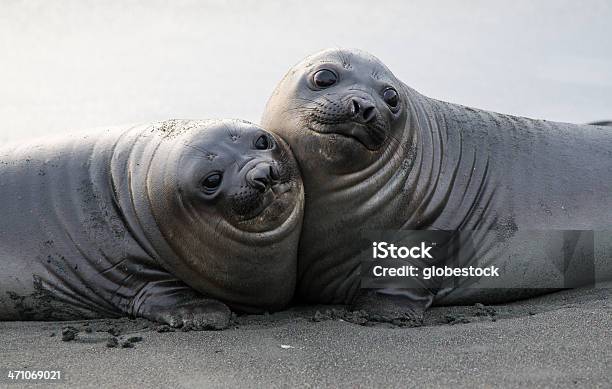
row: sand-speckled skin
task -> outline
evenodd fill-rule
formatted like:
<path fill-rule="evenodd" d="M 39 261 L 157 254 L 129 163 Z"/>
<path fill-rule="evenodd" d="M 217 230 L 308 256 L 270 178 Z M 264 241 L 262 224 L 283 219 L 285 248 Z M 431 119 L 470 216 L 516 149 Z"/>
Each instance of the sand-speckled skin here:
<path fill-rule="evenodd" d="M 307 198 L 303 231 L 299 250 L 297 295 L 307 301 L 323 303 L 354 303 L 361 308 L 385 311 L 379 295 L 394 295 L 390 299 L 420 311 L 434 302 L 442 304 L 493 303 L 527 297 L 560 287 L 563 273 L 570 274 L 574 285 L 588 278 L 596 266 L 597 280 L 612 276 L 612 225 L 612 133 L 609 128 L 536 120 L 495 113 L 444 102 L 425 97 L 398 80 L 378 59 L 362 51 L 331 49 L 312 55 L 292 68 L 278 85 L 268 103 L 262 119 L 263 127 L 278 134 L 290 144 L 302 171 Z M 360 292 L 360 259 L 373 243 L 362 236 L 367 230 L 429 229 L 472 231 L 476 249 L 468 265 L 497 265 L 506 279 L 471 279 L 448 289 L 431 281 L 418 290 L 378 290 L 376 294 Z M 570 270 L 563 259 L 524 244 L 530 230 L 598 230 L 595 264 L 576 257 Z M 316 86 L 315 74 L 324 69 L 331 70 L 337 78 L 328 86 Z M 393 109 L 382 96 L 391 87 L 397 91 L 399 102 Z"/>
<path fill-rule="evenodd" d="M 247 122 L 230 120 L 210 121 L 171 120 L 163 122 L 5 145 L 0 150 L 0 320 L 42 320 L 111 317 L 123 315 L 141 316 L 178 326 L 184 325 L 196 328 L 221 328 L 227 325 L 231 309 L 253 312 L 282 308 L 292 297 L 295 283 L 297 243 L 302 220 L 303 190 L 296 163 L 282 140 Z M 201 180 L 208 171 L 223 171 L 223 182 L 213 196 L 202 194 Z M 272 139 L 270 149 L 254 149 L 253 141 L 264 134 Z M 278 174 L 272 180 L 267 171 L 272 165 Z M 253 178 L 261 180 L 258 189 L 249 184 Z"/>

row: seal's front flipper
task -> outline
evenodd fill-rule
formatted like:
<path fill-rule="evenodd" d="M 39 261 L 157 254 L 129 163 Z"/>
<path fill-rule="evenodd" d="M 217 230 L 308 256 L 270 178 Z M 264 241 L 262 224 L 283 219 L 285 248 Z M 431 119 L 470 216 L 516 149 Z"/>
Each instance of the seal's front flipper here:
<path fill-rule="evenodd" d="M 413 288 L 409 289 L 386 289 L 370 290 L 362 289 L 360 293 L 355 299 L 351 307 L 354 310 L 358 310 L 365 311 L 369 322 L 382 322 L 404 327 L 414 327 L 422 325 L 425 310 L 432 304 L 434 297 L 434 293 L 425 288 Z"/>
<path fill-rule="evenodd" d="M 194 330 L 222 330 L 229 326 L 231 316 L 231 312 L 226 305 L 218 301 L 204 298 L 193 299 L 177 305 L 169 306 L 154 306 L 147 318 L 168 324 L 173 327 Z"/>
<path fill-rule="evenodd" d="M 148 282 L 139 292 L 132 302 L 130 312 L 134 316 L 143 317 L 151 320 L 168 324 L 173 327 L 194 330 L 221 330 L 228 327 L 231 319 L 231 311 L 226 305 L 216 300 L 204 297 L 179 280 L 172 279 Z"/>

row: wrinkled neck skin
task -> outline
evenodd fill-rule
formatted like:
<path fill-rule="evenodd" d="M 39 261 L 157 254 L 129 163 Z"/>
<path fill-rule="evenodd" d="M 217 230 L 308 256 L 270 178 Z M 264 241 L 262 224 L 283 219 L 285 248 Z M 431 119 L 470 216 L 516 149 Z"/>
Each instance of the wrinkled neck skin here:
<path fill-rule="evenodd" d="M 226 303 L 233 309 L 246 312 L 259 312 L 282 309 L 290 300 L 294 294 L 298 242 L 302 218 L 302 197 L 285 218 L 270 230 L 255 233 L 241 230 L 210 210 L 204 211 L 182 197 L 178 177 L 180 155 L 185 143 L 178 132 L 167 133 L 154 126 L 143 131 L 133 132 L 125 136 L 116 149 L 112 164 L 114 185 L 122 212 L 140 244 L 161 267 L 203 295 Z"/>
<path fill-rule="evenodd" d="M 487 174 L 488 157 L 488 153 L 478 153 L 475 147 L 465 150 L 462 133 L 447 126 L 446 114 L 449 104 L 430 99 L 404 85 L 408 104 L 406 121 L 403 130 L 393 138 L 368 166 L 351 173 L 338 172 L 311 154 L 301 154 L 298 148 L 296 154 L 301 167 L 306 190 L 305 219 L 298 260 L 298 296 L 307 301 L 323 303 L 350 303 L 359 289 L 360 253 L 369 252 L 372 242 L 366 237 L 367 231 L 426 229 L 439 229 L 454 230 L 471 225 L 472 206 L 482 191 Z M 469 177 L 462 177 L 458 185 L 457 175 L 460 166 L 470 164 Z"/>

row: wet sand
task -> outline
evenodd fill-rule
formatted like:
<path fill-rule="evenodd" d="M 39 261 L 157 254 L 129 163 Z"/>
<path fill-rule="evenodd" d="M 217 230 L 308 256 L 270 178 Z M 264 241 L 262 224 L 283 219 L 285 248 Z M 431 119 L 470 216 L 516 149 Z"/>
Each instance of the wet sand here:
<path fill-rule="evenodd" d="M 330 387 L 610 387 L 612 359 L 612 284 L 605 287 L 571 290 L 506 305 L 434 308 L 428 312 L 424 326 L 416 328 L 396 328 L 387 324 L 362 326 L 339 319 L 344 312 L 341 307 L 300 307 L 269 315 L 238 316 L 230 329 L 217 332 L 163 332 L 168 329 L 147 321 L 126 319 L 63 323 L 55 322 L 0 322 L 0 368 L 21 369 L 62 369 L 66 379 L 59 384 L 74 387 L 170 387 L 189 388 L 212 387 Z M 72 326 L 77 331 L 73 340 L 62 342 L 62 328 Z M 121 347 L 128 337 L 135 338 L 131 348 Z M 108 338 L 118 339 L 117 347 L 107 347 Z M 0 388 L 7 383 L 0 380 Z"/>

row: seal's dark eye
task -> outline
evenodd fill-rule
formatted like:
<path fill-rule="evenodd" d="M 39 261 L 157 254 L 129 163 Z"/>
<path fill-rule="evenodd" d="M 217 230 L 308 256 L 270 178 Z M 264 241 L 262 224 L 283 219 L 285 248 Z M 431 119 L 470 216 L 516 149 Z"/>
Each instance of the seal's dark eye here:
<path fill-rule="evenodd" d="M 273 141 L 269 136 L 265 135 L 261 135 L 256 139 L 254 144 L 256 149 L 260 150 L 264 150 L 272 148 L 273 144 Z"/>
<path fill-rule="evenodd" d="M 331 86 L 335 84 L 337 80 L 336 74 L 330 70 L 327 69 L 323 69 L 316 72 L 313 76 L 313 81 L 316 86 L 320 88 L 326 88 Z"/>
<path fill-rule="evenodd" d="M 383 93 L 383 98 L 386 103 L 391 107 L 394 108 L 398 106 L 399 102 L 399 98 L 398 94 L 396 90 L 392 88 L 387 88 Z"/>
<path fill-rule="evenodd" d="M 212 193 L 220 186 L 222 179 L 222 174 L 218 172 L 214 172 L 216 173 L 212 173 L 205 177 L 202 181 L 202 186 L 206 193 Z"/>

